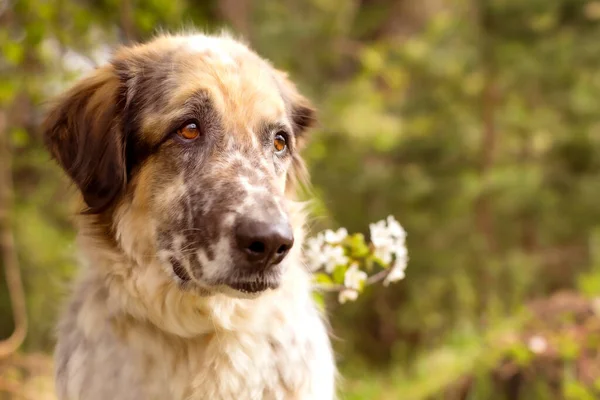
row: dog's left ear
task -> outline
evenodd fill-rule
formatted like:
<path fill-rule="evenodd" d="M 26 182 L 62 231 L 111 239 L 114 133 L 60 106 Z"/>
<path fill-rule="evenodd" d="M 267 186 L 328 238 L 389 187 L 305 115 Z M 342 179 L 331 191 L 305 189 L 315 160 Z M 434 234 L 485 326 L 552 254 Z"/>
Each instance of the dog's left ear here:
<path fill-rule="evenodd" d="M 126 183 L 125 140 L 120 115 L 122 106 L 120 81 L 112 66 L 106 66 L 98 69 L 70 89 L 51 106 L 43 125 L 44 140 L 47 148 L 79 189 L 87 206 L 86 213 L 97 214 L 107 209 L 124 189 Z"/>

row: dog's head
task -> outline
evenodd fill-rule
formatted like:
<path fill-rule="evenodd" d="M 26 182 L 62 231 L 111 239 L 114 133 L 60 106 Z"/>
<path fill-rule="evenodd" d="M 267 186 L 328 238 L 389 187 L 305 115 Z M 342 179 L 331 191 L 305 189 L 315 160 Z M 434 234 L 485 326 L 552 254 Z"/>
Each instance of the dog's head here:
<path fill-rule="evenodd" d="M 58 99 L 49 112 L 44 126 L 46 145 L 80 191 L 86 207 L 84 212 L 108 233 L 125 253 L 142 264 L 148 257 L 159 260 L 167 273 L 184 287 L 196 288 L 205 292 L 256 293 L 278 286 L 285 264 L 284 259 L 294 244 L 294 233 L 291 225 L 287 195 L 302 163 L 298 153 L 305 131 L 314 121 L 314 110 L 284 75 L 243 45 L 229 37 L 191 36 L 164 36 L 144 45 L 124 48 L 117 52 L 109 65 L 101 67 Z"/>

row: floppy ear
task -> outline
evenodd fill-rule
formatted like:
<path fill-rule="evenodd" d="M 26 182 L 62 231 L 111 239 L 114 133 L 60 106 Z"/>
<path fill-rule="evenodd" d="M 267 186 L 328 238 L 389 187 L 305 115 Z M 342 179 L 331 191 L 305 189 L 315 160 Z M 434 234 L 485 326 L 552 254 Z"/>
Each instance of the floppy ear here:
<path fill-rule="evenodd" d="M 301 149 L 305 144 L 307 137 L 307 131 L 316 125 L 316 110 L 307 98 L 300 94 L 294 84 L 288 79 L 287 74 L 280 71 L 276 71 L 278 84 L 293 124 L 294 136 L 295 136 L 298 149 Z M 293 153 L 292 164 L 287 177 L 288 184 L 286 190 L 293 192 L 299 184 L 308 184 L 308 173 L 305 164 L 298 151 Z"/>
<path fill-rule="evenodd" d="M 294 125 L 295 135 L 301 139 L 305 138 L 305 134 L 308 130 L 316 125 L 316 111 L 308 99 L 296 92 L 291 98 L 290 111 Z"/>
<path fill-rule="evenodd" d="M 80 82 L 56 100 L 50 109 L 43 125 L 44 142 L 52 155 L 78 187 L 88 208 L 84 213 L 97 214 L 106 209 L 124 189 L 126 183 L 125 140 L 120 117 L 122 105 L 120 90 L 120 82 L 111 65 L 98 69 L 89 77 Z"/>
<path fill-rule="evenodd" d="M 294 135 L 302 142 L 307 131 L 316 124 L 316 111 L 315 109 L 309 100 L 299 93 L 296 87 L 288 78 L 286 73 L 277 70 L 277 78 L 278 84 L 294 126 Z"/>

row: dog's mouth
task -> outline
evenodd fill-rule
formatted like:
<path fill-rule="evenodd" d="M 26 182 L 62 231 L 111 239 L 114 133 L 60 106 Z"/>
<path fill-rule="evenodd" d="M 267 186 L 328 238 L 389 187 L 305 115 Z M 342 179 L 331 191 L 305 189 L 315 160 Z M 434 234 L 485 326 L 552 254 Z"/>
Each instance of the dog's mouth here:
<path fill-rule="evenodd" d="M 251 273 L 244 271 L 247 273 L 239 273 L 220 281 L 219 286 L 224 289 L 223 292 L 233 297 L 245 297 L 254 298 L 267 291 L 276 289 L 280 286 L 281 280 L 281 271 L 257 272 Z"/>
<path fill-rule="evenodd" d="M 272 271 L 268 272 L 238 273 L 233 276 L 226 278 L 222 278 L 215 281 L 204 281 L 190 276 L 186 270 L 178 263 L 172 263 L 173 272 L 177 277 L 181 287 L 187 290 L 191 290 L 205 296 L 221 292 L 229 295 L 233 297 L 240 297 L 253 298 L 266 291 L 276 289 L 280 286 L 281 280 L 281 272 Z"/>
<path fill-rule="evenodd" d="M 257 294 L 265 291 L 269 289 L 275 289 L 279 286 L 278 282 L 271 280 L 256 280 L 258 281 L 250 282 L 245 281 L 239 282 L 232 282 L 225 284 L 235 290 L 243 293 L 250 294 Z"/>
<path fill-rule="evenodd" d="M 183 289 L 192 291 L 202 296 L 210 296 L 219 293 L 227 294 L 232 297 L 251 298 L 256 298 L 261 294 L 269 290 L 275 289 L 279 287 L 279 281 L 263 281 L 261 280 L 253 282 L 241 281 L 243 282 L 225 282 L 213 285 L 208 285 L 197 282 L 191 281 L 181 281 L 179 286 Z"/>
<path fill-rule="evenodd" d="M 165 260 L 170 267 L 172 276 L 182 289 L 192 291 L 205 296 L 221 293 L 236 297 L 254 297 L 266 291 L 276 289 L 280 286 L 285 268 L 280 263 L 268 268 L 263 267 L 259 268 L 246 263 L 236 262 L 217 268 L 221 271 L 220 276 L 212 277 L 200 268 L 193 269 L 193 260 L 187 262 L 185 267 L 174 255 Z"/>

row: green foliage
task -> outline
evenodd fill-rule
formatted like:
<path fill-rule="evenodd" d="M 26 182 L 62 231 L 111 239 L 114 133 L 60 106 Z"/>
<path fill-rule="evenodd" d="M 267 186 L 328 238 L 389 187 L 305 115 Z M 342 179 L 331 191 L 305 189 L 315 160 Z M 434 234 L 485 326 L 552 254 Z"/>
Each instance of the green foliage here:
<path fill-rule="evenodd" d="M 426 398 L 464 372 L 496 360 L 495 352 L 490 351 L 485 338 L 526 303 L 560 289 L 577 289 L 592 298 L 600 295 L 600 2 L 591 0 L 410 1 L 349 2 L 344 0 L 289 0 L 284 2 L 250 2 L 247 10 L 226 13 L 216 1 L 194 2 L 189 0 L 114 1 L 67 1 L 18 0 L 0 11 L 0 106 L 11 117 L 8 121 L 14 150 L 16 203 L 13 217 L 32 323 L 26 349 L 49 350 L 52 345 L 52 329 L 67 283 L 76 274 L 68 202 L 70 190 L 58 169 L 51 167 L 38 130 L 44 101 L 93 66 L 104 48 L 126 40 L 146 39 L 160 29 L 173 30 L 196 26 L 203 31 L 231 23 L 234 30 L 243 31 L 252 45 L 278 67 L 289 71 L 301 90 L 314 100 L 320 111 L 320 124 L 305 152 L 315 187 L 314 209 L 319 217 L 311 222 L 315 231 L 344 225 L 350 232 L 363 232 L 348 239 L 351 258 L 364 259 L 368 223 L 395 214 L 408 233 L 410 261 L 406 281 L 386 289 L 368 287 L 356 303 L 339 306 L 331 295 L 316 294 L 321 304 L 327 305 L 337 337 L 345 339 L 335 344 L 343 358 L 340 366 L 358 381 L 350 379 L 348 398 Z M 565 380 L 564 397 L 585 399 L 589 390 L 573 380 Z M 11 328 L 5 293 L 0 293 L 0 333 L 7 336 Z M 558 348 L 566 360 L 579 355 L 578 342 L 557 338 Z M 532 355 L 519 344 L 508 348 L 503 354 L 527 365 Z M 343 269 L 337 268 L 332 277 L 317 274 L 317 280 L 324 284 L 343 282 Z M 547 398 L 543 382 L 529 385 L 529 398 Z M 481 378 L 477 398 L 488 398 L 489 389 Z M 62 61 L 77 53 L 83 68 Z M 363 377 L 366 369 L 374 369 L 377 375 L 367 382 Z M 488 361 L 479 361 L 481 353 L 494 353 Z M 376 266 L 367 258 L 365 268 Z"/>

